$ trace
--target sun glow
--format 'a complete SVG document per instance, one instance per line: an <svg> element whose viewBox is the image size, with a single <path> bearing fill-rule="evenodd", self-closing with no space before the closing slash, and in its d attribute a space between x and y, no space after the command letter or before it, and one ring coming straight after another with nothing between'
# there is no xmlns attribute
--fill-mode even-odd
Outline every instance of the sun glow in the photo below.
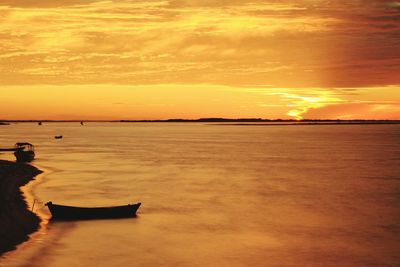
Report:
<svg viewBox="0 0 400 267"><path fill-rule="evenodd" d="M114 120L123 119L158 119L181 118L194 119L204 117L218 117L241 118L268 118L273 119L282 118L286 119L319 118L322 113L323 118L366 118L370 117L395 119L400 110L398 101L388 100L369 100L372 95L383 93L388 99L400 97L400 87L374 88L364 89L356 94L352 91L350 95L340 89L331 89L327 91L320 88L304 89L237 87L206 84L199 85L193 84L123 85L103 84L105 85L72 85L2 86L2 104L0 108L1 119L96 119ZM26 114L26 106L30 106L30 113Z"/></svg>

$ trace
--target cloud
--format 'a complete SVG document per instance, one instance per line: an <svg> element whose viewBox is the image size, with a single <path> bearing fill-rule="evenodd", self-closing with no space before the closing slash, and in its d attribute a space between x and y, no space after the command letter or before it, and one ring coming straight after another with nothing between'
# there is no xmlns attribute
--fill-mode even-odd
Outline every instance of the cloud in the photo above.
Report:
<svg viewBox="0 0 400 267"><path fill-rule="evenodd" d="M385 87L370 87L348 88L281 88L259 87L253 87L241 88L250 94L257 95L275 96L272 102L259 103L260 106L271 104L271 107L277 104L281 107L286 107L286 115L295 119L315 119L328 118L332 119L349 117L353 119L360 118L377 118L381 119L385 118L400 119L400 86L387 86ZM365 111L364 115L361 114Z"/></svg>
<svg viewBox="0 0 400 267"><path fill-rule="evenodd" d="M284 102L287 102L287 106L291 109L285 114L298 120L303 119L303 115L307 113L311 109L319 109L326 106L331 105L337 104L345 101L327 91L322 89L317 89L298 92L294 91L295 90L276 89L275 92L268 93L271 95L276 95L281 96Z"/></svg>
<svg viewBox="0 0 400 267"><path fill-rule="evenodd" d="M384 104L362 103L345 103L347 104L335 105L323 107L317 110L310 110L307 114L307 118L320 118L343 119L383 119L381 120L390 119L397 120L400 118L398 114L400 114L400 104Z"/></svg>
<svg viewBox="0 0 400 267"><path fill-rule="evenodd" d="M82 4L86 4L92 2L96 2L96 0L43 0L39 1L33 0L2 0L0 4L4 6L17 7L29 8L40 7L58 7L76 5Z"/></svg>
<svg viewBox="0 0 400 267"><path fill-rule="evenodd" d="M353 87L382 86L390 84L400 84L400 79L396 73L400 66L398 11L379 1L369 1L363 4L359 1L327 1L310 0L296 1L130 1L87 1L75 0L53 1L17 1L3 1L0 5L0 36L2 41L0 45L0 75L5 77L0 84L40 84L44 83L63 84L82 84L109 83L130 84L185 83L211 83L234 86L271 84L276 87Z"/></svg>

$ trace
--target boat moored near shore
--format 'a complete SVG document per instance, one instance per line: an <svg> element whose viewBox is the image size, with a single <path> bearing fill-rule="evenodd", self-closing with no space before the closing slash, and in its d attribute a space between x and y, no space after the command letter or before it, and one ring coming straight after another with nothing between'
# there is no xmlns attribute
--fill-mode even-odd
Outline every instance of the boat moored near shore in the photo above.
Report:
<svg viewBox="0 0 400 267"><path fill-rule="evenodd" d="M35 156L34 147L35 146L31 144L26 142L19 142L15 144L15 150L14 154L17 162L29 162L33 160Z"/></svg>
<svg viewBox="0 0 400 267"><path fill-rule="evenodd" d="M44 205L46 205L50 211L52 215L52 220L78 220L101 219L107 219L124 218L135 217L137 211L141 204L142 203L130 204L121 206L101 207L83 207L69 206L54 204L52 202L48 202Z"/></svg>

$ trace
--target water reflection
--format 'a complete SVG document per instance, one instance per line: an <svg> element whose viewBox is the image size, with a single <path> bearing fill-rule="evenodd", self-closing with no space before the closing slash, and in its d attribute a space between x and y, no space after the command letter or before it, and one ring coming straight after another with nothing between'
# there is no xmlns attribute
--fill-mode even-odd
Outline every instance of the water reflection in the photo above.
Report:
<svg viewBox="0 0 400 267"><path fill-rule="evenodd" d="M142 202L137 219L108 220L58 223L46 226L46 235L37 242L31 242L29 251L36 252L22 260L18 251L7 259L9 266L90 266L300 266L394 266L400 264L400 257L397 252L400 242L398 235L400 227L399 208L400 174L398 157L400 150L398 140L400 129L397 125L342 126L252 127L212 126L197 124L100 124L88 123L84 126L67 124L46 124L42 126L23 124L6 127L0 134L1 143L15 143L15 139L27 141L26 132L37 148L37 164L51 170L34 189L35 197L42 203L50 201L80 206L103 206ZM64 139L54 140L53 135L62 133Z"/></svg>

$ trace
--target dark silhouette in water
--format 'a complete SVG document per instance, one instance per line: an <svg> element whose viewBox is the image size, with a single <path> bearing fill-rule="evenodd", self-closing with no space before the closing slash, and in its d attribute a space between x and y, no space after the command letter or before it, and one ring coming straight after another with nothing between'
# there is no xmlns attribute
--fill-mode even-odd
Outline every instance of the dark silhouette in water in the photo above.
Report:
<svg viewBox="0 0 400 267"><path fill-rule="evenodd" d="M48 207L52 215L52 220L78 220L101 219L107 219L122 218L135 217L138 209L142 203L130 204L121 206L101 207L79 207L60 205L54 204L51 202L47 202L45 205Z"/></svg>
<svg viewBox="0 0 400 267"><path fill-rule="evenodd" d="M83 121L81 121L80 124L83 125L84 125Z"/></svg>
<svg viewBox="0 0 400 267"><path fill-rule="evenodd" d="M41 126L42 124L42 122L38 122L38 125Z"/></svg>
<svg viewBox="0 0 400 267"><path fill-rule="evenodd" d="M25 142L19 142L15 144L15 150L14 154L17 162L29 162L33 160L35 156L34 147L32 144Z"/></svg>
<svg viewBox="0 0 400 267"><path fill-rule="evenodd" d="M64 137L62 135L58 135L58 136L53 137L56 139L62 139Z"/></svg>

